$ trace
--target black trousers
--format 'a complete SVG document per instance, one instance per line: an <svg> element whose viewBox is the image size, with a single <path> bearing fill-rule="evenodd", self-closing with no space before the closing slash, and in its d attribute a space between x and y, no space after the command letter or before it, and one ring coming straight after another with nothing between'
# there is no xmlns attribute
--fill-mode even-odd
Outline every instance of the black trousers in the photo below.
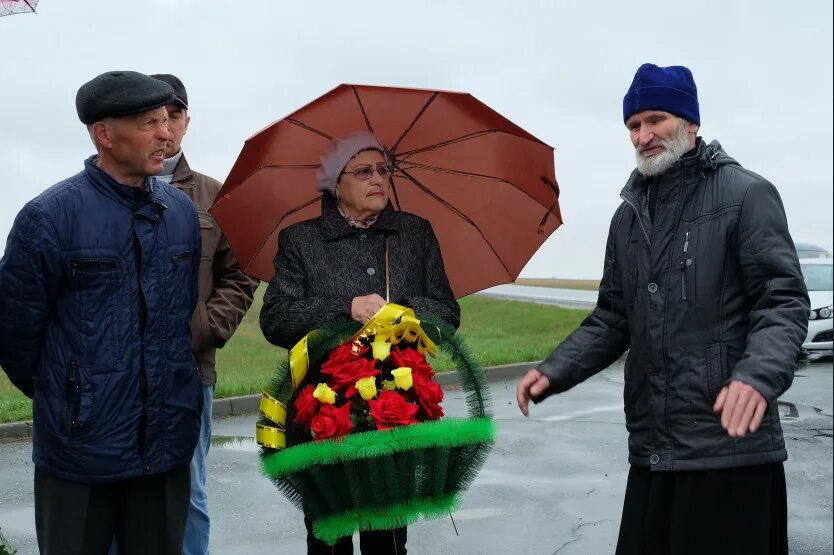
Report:
<svg viewBox="0 0 834 555"><path fill-rule="evenodd" d="M363 531L359 533L360 541L360 550L363 555L406 555L407 527L392 530L374 531ZM312 532L312 523L306 517L304 521L307 532L308 555L352 555L354 551L352 537L341 538L334 546L330 546L315 537Z"/></svg>
<svg viewBox="0 0 834 555"><path fill-rule="evenodd" d="M103 555L107 553L114 538L120 555L181 555L190 497L190 479L189 466L166 473L105 484L85 484L61 479L36 469L34 479L35 521L39 550L42 555Z"/></svg>
<svg viewBox="0 0 834 555"><path fill-rule="evenodd" d="M736 555L745 554L768 555L788 555L786 482L782 463L769 464L718 470L653 472L647 468L630 467L616 555Z"/></svg>

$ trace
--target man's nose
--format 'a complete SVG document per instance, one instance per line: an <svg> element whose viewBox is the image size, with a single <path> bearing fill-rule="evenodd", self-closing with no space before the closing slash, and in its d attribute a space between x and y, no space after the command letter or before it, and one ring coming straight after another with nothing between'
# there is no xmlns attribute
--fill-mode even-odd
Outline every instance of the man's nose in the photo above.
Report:
<svg viewBox="0 0 834 555"><path fill-rule="evenodd" d="M167 141L173 138L173 134L171 132L167 124L158 126L158 130L157 137L161 140Z"/></svg>
<svg viewBox="0 0 834 555"><path fill-rule="evenodd" d="M654 133L650 129L646 127L641 127L639 134L639 144L642 146L649 144L655 137Z"/></svg>

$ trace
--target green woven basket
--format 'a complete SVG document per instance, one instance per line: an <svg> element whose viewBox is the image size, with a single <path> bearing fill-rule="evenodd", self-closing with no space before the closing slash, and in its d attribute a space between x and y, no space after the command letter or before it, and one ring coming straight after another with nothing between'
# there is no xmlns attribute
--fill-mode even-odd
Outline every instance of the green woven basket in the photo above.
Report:
<svg viewBox="0 0 834 555"><path fill-rule="evenodd" d="M312 521L314 535L329 545L360 530L386 530L405 526L421 517L435 518L444 516L456 507L460 493L469 486L486 460L495 439L495 424L490 416L489 401L483 370L450 326L435 318L423 316L422 328L441 349L449 352L455 362L468 405L469 418L445 418L386 430L353 433L341 438L305 443L278 450L261 448L261 471ZM318 330L308 343L311 370L316 371L330 351L356 333L359 324L339 322ZM266 391L292 408L294 396L288 386L288 364L282 364Z"/></svg>

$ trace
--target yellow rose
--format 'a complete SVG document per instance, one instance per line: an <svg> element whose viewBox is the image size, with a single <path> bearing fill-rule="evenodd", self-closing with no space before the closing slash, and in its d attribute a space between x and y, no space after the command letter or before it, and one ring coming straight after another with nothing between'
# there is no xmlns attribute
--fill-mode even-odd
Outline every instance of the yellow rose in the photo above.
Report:
<svg viewBox="0 0 834 555"><path fill-rule="evenodd" d="M371 344L373 356L376 359L383 361L389 357L391 348L391 343L377 336Z"/></svg>
<svg viewBox="0 0 834 555"><path fill-rule="evenodd" d="M336 399L336 393L325 383L319 383L315 389L313 393L313 397L317 399L322 403L330 404L334 404Z"/></svg>
<svg viewBox="0 0 834 555"><path fill-rule="evenodd" d="M375 397L377 393L376 380L374 376L371 376L363 378L356 381L355 386L363 400L369 400Z"/></svg>
<svg viewBox="0 0 834 555"><path fill-rule="evenodd" d="M396 386L406 391L411 388L413 384L412 369L407 367L401 367L391 371Z"/></svg>
<svg viewBox="0 0 834 555"><path fill-rule="evenodd" d="M389 391L393 391L396 387L396 385L394 381L388 380L384 380L381 382L384 389Z"/></svg>

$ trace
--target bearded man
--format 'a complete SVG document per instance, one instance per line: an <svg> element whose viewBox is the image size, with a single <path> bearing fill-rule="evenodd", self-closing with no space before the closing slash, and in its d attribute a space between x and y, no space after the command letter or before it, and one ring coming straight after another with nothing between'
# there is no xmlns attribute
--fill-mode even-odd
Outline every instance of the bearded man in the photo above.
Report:
<svg viewBox="0 0 834 555"><path fill-rule="evenodd" d="M617 554L787 554L787 505L783 463L787 458L776 400L791 385L807 323L810 304L777 188L727 155L716 140L708 144L698 135L700 116L696 87L690 70L682 66L660 67L646 63L639 68L623 101L623 117L636 153L637 166L621 193L623 201L611 221L597 306L585 321L537 367L529 371L517 385L517 400L522 413L528 415L528 404L565 391L604 369L629 350L624 373L624 396L630 468L618 541Z"/></svg>

